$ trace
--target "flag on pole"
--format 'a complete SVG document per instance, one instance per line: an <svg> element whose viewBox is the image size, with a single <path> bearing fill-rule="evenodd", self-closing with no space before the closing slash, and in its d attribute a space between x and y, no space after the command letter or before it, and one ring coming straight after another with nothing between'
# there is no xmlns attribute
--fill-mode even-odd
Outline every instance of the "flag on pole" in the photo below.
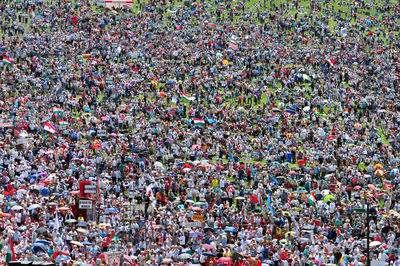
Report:
<svg viewBox="0 0 400 266"><path fill-rule="evenodd" d="M184 100L191 101L195 99L195 97L191 97L191 96L185 93L181 92L179 93L180 95Z"/></svg>
<svg viewBox="0 0 400 266"><path fill-rule="evenodd" d="M64 110L58 107L54 106L53 109L53 113L58 114L63 114L64 112Z"/></svg>
<svg viewBox="0 0 400 266"><path fill-rule="evenodd" d="M232 38L228 38L229 46L231 48L235 50L239 48L238 47L237 41L235 36L230 37Z"/></svg>
<svg viewBox="0 0 400 266"><path fill-rule="evenodd" d="M60 126L68 126L69 123L66 121L60 120L59 123Z"/></svg>
<svg viewBox="0 0 400 266"><path fill-rule="evenodd" d="M189 136L193 136L195 134L192 132L186 132L185 134Z"/></svg>
<svg viewBox="0 0 400 266"><path fill-rule="evenodd" d="M209 125L207 128L209 129L207 130L213 131L214 131L214 130L213 126Z"/></svg>
<svg viewBox="0 0 400 266"><path fill-rule="evenodd" d="M83 171L86 171L86 167L84 163L82 163L80 167Z"/></svg>
<svg viewBox="0 0 400 266"><path fill-rule="evenodd" d="M262 194L260 187L258 190L258 199L260 207L261 209L263 205Z"/></svg>
<svg viewBox="0 0 400 266"><path fill-rule="evenodd" d="M317 202L315 197L313 193L312 192L307 200L308 203L311 204L314 208L315 211L316 209L316 202Z"/></svg>
<svg viewBox="0 0 400 266"><path fill-rule="evenodd" d="M15 261L16 259L13 243L13 241L11 236L9 236L8 239L8 246L6 256L6 263L8 263L12 261Z"/></svg>
<svg viewBox="0 0 400 266"><path fill-rule="evenodd" d="M213 208L216 202L216 199L214 199L214 200L210 206L208 210L208 212Z"/></svg>
<svg viewBox="0 0 400 266"><path fill-rule="evenodd" d="M60 227L58 216L58 208L56 211L55 218L54 229L57 231Z"/></svg>
<svg viewBox="0 0 400 266"><path fill-rule="evenodd" d="M331 59L327 59L328 63L333 67L335 64L335 62Z"/></svg>
<svg viewBox="0 0 400 266"><path fill-rule="evenodd" d="M195 125L205 125L205 120L197 118L193 118L194 124Z"/></svg>
<svg viewBox="0 0 400 266"><path fill-rule="evenodd" d="M44 130L49 132L53 134L56 132L56 128L52 125L50 123L46 122L44 128Z"/></svg>
<svg viewBox="0 0 400 266"><path fill-rule="evenodd" d="M3 63L6 64L11 64L12 62L12 60L8 57L3 57Z"/></svg>
<svg viewBox="0 0 400 266"><path fill-rule="evenodd" d="M269 193L267 197L267 206L271 213L274 214L275 212L271 204L272 199L271 198L271 194Z"/></svg>

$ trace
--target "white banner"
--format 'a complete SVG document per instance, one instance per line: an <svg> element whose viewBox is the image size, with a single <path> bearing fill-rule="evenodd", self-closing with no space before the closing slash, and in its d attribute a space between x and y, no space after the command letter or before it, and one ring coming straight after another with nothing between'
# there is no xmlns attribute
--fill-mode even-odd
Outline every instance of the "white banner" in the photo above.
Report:
<svg viewBox="0 0 400 266"><path fill-rule="evenodd" d="M105 252L104 255L105 260L106 264L106 265L115 266L120 266L121 262L121 257L122 253L120 252Z"/></svg>

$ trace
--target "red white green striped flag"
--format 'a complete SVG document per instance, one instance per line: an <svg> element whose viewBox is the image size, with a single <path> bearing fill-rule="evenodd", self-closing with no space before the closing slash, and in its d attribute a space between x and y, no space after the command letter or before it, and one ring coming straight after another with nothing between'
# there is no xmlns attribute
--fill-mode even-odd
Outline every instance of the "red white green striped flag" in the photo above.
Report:
<svg viewBox="0 0 400 266"><path fill-rule="evenodd" d="M193 132L186 132L186 135L191 136L195 135L194 134Z"/></svg>
<svg viewBox="0 0 400 266"><path fill-rule="evenodd" d="M8 246L6 256L6 263L8 263L12 261L15 261L16 259L12 237L9 237L8 240Z"/></svg>
<svg viewBox="0 0 400 266"><path fill-rule="evenodd" d="M64 110L58 107L54 106L53 109L53 113L60 114L64 113Z"/></svg>
<svg viewBox="0 0 400 266"><path fill-rule="evenodd" d="M53 134L56 132L56 128L52 125L50 123L46 122L44 128L44 130L49 132Z"/></svg>
<svg viewBox="0 0 400 266"><path fill-rule="evenodd" d="M313 206L316 211L316 204L317 202L315 197L313 193L311 193L307 201L309 203Z"/></svg>
<svg viewBox="0 0 400 266"><path fill-rule="evenodd" d="M194 125L205 125L205 123L204 119L194 118L193 121L194 121Z"/></svg>
<svg viewBox="0 0 400 266"><path fill-rule="evenodd" d="M11 64L12 62L10 58L8 57L3 57L3 63L6 64Z"/></svg>
<svg viewBox="0 0 400 266"><path fill-rule="evenodd" d="M236 37L234 36L230 37L232 38L228 38L229 47L235 50L238 49L238 45L236 39Z"/></svg>
<svg viewBox="0 0 400 266"><path fill-rule="evenodd" d="M191 95L189 95L185 93L181 92L179 93L181 97L185 100L190 101L194 100L196 98L189 96Z"/></svg>
<svg viewBox="0 0 400 266"><path fill-rule="evenodd" d="M207 128L209 129L207 130L213 131L214 131L214 130L213 126L209 125Z"/></svg>
<svg viewBox="0 0 400 266"><path fill-rule="evenodd" d="M66 121L60 120L59 123L60 126L68 126L69 123Z"/></svg>
<svg viewBox="0 0 400 266"><path fill-rule="evenodd" d="M328 63L333 67L335 64L335 62L331 59L327 59Z"/></svg>
<svg viewBox="0 0 400 266"><path fill-rule="evenodd" d="M84 163L82 163L80 167L83 171L86 171L86 167Z"/></svg>

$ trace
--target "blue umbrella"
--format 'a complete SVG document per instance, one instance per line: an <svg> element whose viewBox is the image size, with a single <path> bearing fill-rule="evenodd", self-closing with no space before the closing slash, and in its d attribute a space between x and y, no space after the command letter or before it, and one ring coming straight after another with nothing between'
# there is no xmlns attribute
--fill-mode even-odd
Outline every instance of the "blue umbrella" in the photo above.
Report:
<svg viewBox="0 0 400 266"><path fill-rule="evenodd" d="M189 234L189 238L190 237L194 238L203 236L203 233L199 232L190 232Z"/></svg>
<svg viewBox="0 0 400 266"><path fill-rule="evenodd" d="M34 243L37 244L41 244L48 245L51 243L49 241L45 240L38 240Z"/></svg>
<svg viewBox="0 0 400 266"><path fill-rule="evenodd" d="M49 196L50 194L50 190L47 188L43 188L40 192L41 195L45 197Z"/></svg>
<svg viewBox="0 0 400 266"><path fill-rule="evenodd" d="M232 232L237 232L237 229L234 227L227 227L226 226L225 231Z"/></svg>
<svg viewBox="0 0 400 266"><path fill-rule="evenodd" d="M62 260L67 261L72 259L69 257L70 256L64 255L60 254L62 255L58 255L56 259L56 263L60 263L61 261Z"/></svg>
<svg viewBox="0 0 400 266"><path fill-rule="evenodd" d="M82 221L78 223L77 226L82 227L86 227L87 225L87 223Z"/></svg>
<svg viewBox="0 0 400 266"><path fill-rule="evenodd" d="M91 246L94 244L90 242L85 242L87 241L83 242L80 242L86 246Z"/></svg>
<svg viewBox="0 0 400 266"><path fill-rule="evenodd" d="M35 243L33 246L33 251L36 252L41 251L39 250L46 251L48 248L48 246L42 243Z"/></svg>
<svg viewBox="0 0 400 266"><path fill-rule="evenodd" d="M112 213L116 214L118 212L116 208L109 208L105 210L105 213L108 214Z"/></svg>

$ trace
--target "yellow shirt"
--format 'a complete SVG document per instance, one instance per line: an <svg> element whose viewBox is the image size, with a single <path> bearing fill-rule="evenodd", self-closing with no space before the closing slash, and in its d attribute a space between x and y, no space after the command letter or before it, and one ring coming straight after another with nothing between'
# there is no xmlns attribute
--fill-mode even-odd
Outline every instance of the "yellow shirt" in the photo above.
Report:
<svg viewBox="0 0 400 266"><path fill-rule="evenodd" d="M213 179L212 181L212 185L213 187L217 187L218 185L218 180L217 179Z"/></svg>

